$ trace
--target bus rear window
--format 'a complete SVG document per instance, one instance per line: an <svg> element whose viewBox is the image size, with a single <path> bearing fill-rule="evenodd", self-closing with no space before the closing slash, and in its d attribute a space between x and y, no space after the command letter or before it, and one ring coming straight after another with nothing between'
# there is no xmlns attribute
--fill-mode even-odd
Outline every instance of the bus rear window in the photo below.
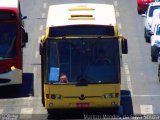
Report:
<svg viewBox="0 0 160 120"><path fill-rule="evenodd" d="M0 20L16 20L16 14L10 11L0 11Z"/></svg>
<svg viewBox="0 0 160 120"><path fill-rule="evenodd" d="M112 26L94 25L73 25L71 26L62 26L54 27L50 27L49 32L49 37L56 37L65 36L80 35L85 36L83 35L87 35L91 36L90 35L94 36L97 35L104 36L102 35L106 36L104 35L110 36L114 36L114 27Z"/></svg>

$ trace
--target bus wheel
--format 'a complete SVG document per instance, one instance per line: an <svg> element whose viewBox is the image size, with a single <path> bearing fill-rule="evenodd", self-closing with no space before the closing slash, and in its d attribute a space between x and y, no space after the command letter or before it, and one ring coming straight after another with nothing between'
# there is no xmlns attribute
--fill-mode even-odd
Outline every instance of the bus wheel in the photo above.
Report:
<svg viewBox="0 0 160 120"><path fill-rule="evenodd" d="M45 106L45 101L43 95L42 96L42 105Z"/></svg>
<svg viewBox="0 0 160 120"><path fill-rule="evenodd" d="M41 95L42 99L41 97L42 103L42 105L45 106L45 102L44 93L44 88L42 84L42 90Z"/></svg>

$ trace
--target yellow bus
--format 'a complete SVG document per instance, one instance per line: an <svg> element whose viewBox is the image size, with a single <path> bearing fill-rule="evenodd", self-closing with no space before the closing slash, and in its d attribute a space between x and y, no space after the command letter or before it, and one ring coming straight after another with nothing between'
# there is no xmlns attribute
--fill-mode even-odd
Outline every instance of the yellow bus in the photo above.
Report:
<svg viewBox="0 0 160 120"><path fill-rule="evenodd" d="M120 94L121 72L121 68L120 62L122 54L128 54L127 39L118 34L116 22L115 11L114 6L109 4L81 3L75 3L73 4L67 4L51 5L49 8L46 27L45 33L42 37L40 45L41 64L42 84L42 102L43 106L47 109L48 113L54 113L54 110L73 109L77 109L114 108L120 108Z"/></svg>

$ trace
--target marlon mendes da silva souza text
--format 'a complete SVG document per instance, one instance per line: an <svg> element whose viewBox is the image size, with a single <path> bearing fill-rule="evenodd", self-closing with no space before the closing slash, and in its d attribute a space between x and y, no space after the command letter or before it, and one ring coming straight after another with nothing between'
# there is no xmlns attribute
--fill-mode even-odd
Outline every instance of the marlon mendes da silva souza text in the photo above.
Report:
<svg viewBox="0 0 160 120"><path fill-rule="evenodd" d="M160 114L158 115L159 114L153 115L155 114L151 115L153 114L143 115L105 115L107 114L98 115L90 114L92 115L84 114L84 119L108 119L106 118L115 119L134 119L132 120L137 119L137 120L140 119L145 120L143 119L152 120L159 120L160 118Z"/></svg>

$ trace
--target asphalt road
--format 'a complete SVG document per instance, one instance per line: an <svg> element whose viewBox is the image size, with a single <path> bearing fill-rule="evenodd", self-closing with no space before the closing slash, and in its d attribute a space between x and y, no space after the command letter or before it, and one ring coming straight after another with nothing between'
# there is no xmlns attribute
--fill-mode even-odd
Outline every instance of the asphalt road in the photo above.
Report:
<svg viewBox="0 0 160 120"><path fill-rule="evenodd" d="M144 35L144 22L142 17L137 14L136 6L136 0L130 0L128 3L128 0L82 0L79 2L87 2L102 3L113 4L115 7L118 26L119 32L125 36L128 40L128 44L129 52L127 55L123 55L122 68L122 73L121 96L121 103L123 107L123 112L125 115L156 114L160 114L160 84L158 80L157 73L157 63L151 61L150 50L151 49L150 44L145 42ZM19 118L30 119L36 115L41 119L48 119L53 117L48 116L46 111L41 103L41 87L40 82L41 78L40 65L41 63L39 53L39 41L44 31L46 23L46 19L49 5L55 4L70 3L76 3L80 1L76 0L67 0L63 1L57 0L21 0L21 5L22 13L28 17L25 21L25 28L29 35L29 41L27 45L24 49L23 62L24 63L23 68L24 73L23 76L23 83L21 87L14 86L0 87L0 115L1 113L3 118L7 115L13 114L18 115ZM75 114L74 118L80 119L81 118L85 118L84 115L80 116ZM72 114L71 116L65 118L72 118ZM105 10L104 12L101 14L105 14Z"/></svg>

